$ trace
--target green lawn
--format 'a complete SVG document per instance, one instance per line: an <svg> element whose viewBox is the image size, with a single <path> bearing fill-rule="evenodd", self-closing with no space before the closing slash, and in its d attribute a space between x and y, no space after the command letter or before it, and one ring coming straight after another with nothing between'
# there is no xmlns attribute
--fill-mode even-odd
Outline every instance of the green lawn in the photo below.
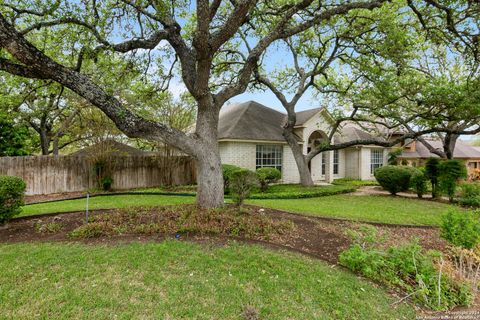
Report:
<svg viewBox="0 0 480 320"><path fill-rule="evenodd" d="M385 291L341 269L333 269L321 262L290 253L274 252L254 246L231 245L219 248L208 248L194 244L175 241L167 241L162 243L134 244L111 246L98 246L78 244L25 243L0 246L0 299L2 319L243 319L242 312L246 306L251 306L260 312L260 319L414 319L414 312L412 307L402 303L394 309L391 304L395 301Z"/></svg>
<svg viewBox="0 0 480 320"><path fill-rule="evenodd" d="M91 197L89 201L89 209L98 209L121 208L133 206L152 206L167 205L191 203L195 203L195 197L183 196L146 195L114 195ZM77 199L75 200L68 200L29 205L25 206L20 216L26 216L45 213L58 212L78 211L85 210L86 206L86 199Z"/></svg>
<svg viewBox="0 0 480 320"><path fill-rule="evenodd" d="M456 206L441 203L423 200L402 198L398 197L374 196L337 195L333 196L305 199L281 200L249 200L247 203L286 211L318 216L349 219L358 221L377 222L396 224L431 225L439 225L441 221L441 216L447 211Z"/></svg>

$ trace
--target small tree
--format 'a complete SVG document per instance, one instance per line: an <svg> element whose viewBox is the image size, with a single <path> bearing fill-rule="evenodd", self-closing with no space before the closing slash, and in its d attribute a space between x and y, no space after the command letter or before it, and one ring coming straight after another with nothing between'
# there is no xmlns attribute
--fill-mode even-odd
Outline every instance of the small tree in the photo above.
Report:
<svg viewBox="0 0 480 320"><path fill-rule="evenodd" d="M402 154L403 150L402 148L397 148L388 153L388 160L387 160L389 165L398 165L398 157Z"/></svg>
<svg viewBox="0 0 480 320"><path fill-rule="evenodd" d="M456 160L444 160L439 165L439 184L441 188L448 196L450 202L453 202L458 181L467 177L467 171L465 165L462 161Z"/></svg>
<svg viewBox="0 0 480 320"><path fill-rule="evenodd" d="M436 198L438 196L438 192L437 188L438 186L439 168L440 160L436 158L429 158L426 162L425 169L425 173L426 177L430 180L432 187L432 198Z"/></svg>
<svg viewBox="0 0 480 320"><path fill-rule="evenodd" d="M255 173L249 170L245 169L241 169L232 173L230 183L230 189L232 193L234 202L240 207L248 196L253 188L258 185L257 177Z"/></svg>
<svg viewBox="0 0 480 320"><path fill-rule="evenodd" d="M425 174L425 168L418 168L420 169L415 169L412 174L410 181L411 186L415 191L416 192L418 197L422 199L423 195L427 192L427 182L428 180Z"/></svg>
<svg viewBox="0 0 480 320"><path fill-rule="evenodd" d="M12 176L0 176L0 225L7 223L10 219L21 212L21 207L25 204L23 199L26 187L25 182L20 178Z"/></svg>
<svg viewBox="0 0 480 320"><path fill-rule="evenodd" d="M257 177L260 184L261 191L264 192L268 189L268 185L271 183L277 182L281 177L281 173L278 169L271 167L264 167L262 168L257 168L256 173Z"/></svg>
<svg viewBox="0 0 480 320"><path fill-rule="evenodd" d="M226 193L229 191L230 182L232 178L233 173L239 171L243 170L243 169L237 166L229 164L223 164L222 166L222 170L224 185L224 189Z"/></svg>

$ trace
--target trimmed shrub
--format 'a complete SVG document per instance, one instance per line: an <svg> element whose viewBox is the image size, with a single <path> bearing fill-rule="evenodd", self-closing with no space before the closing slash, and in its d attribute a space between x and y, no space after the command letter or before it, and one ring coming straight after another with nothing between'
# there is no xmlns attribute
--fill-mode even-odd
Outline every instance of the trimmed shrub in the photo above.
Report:
<svg viewBox="0 0 480 320"><path fill-rule="evenodd" d="M463 212L452 210L443 216L441 228L441 236L454 245L469 249L476 247L480 242L480 211L475 211Z"/></svg>
<svg viewBox="0 0 480 320"><path fill-rule="evenodd" d="M471 183L463 183L460 187L461 191L460 192L460 196L459 200L460 204L468 206L480 206L480 184L475 182Z"/></svg>
<svg viewBox="0 0 480 320"><path fill-rule="evenodd" d="M403 166L398 166L389 165L378 168L375 172L374 175L379 184L386 190L394 195L399 192L408 190L410 185L410 180L412 173L412 168Z"/></svg>
<svg viewBox="0 0 480 320"><path fill-rule="evenodd" d="M436 158L430 158L426 161L425 168L425 173L426 177L430 180L432 187L432 198L437 198L438 196L438 179L440 174L439 163L440 165L440 160Z"/></svg>
<svg viewBox="0 0 480 320"><path fill-rule="evenodd" d="M350 178L342 178L338 179L335 179L332 183L332 184L337 185L345 185L354 187L369 186L377 186L379 185L377 181L375 180L361 180Z"/></svg>
<svg viewBox="0 0 480 320"><path fill-rule="evenodd" d="M333 195L353 192L357 189L351 186L341 185L319 186L308 187L304 187L300 185L290 184L278 184L276 185L270 186L268 190L264 192L262 192L256 188L252 191L248 198L251 199L291 199L308 198Z"/></svg>
<svg viewBox="0 0 480 320"><path fill-rule="evenodd" d="M410 181L410 184L413 190L416 192L418 197L422 199L423 195L428 191L427 184L428 180L425 174L425 168L418 168L413 171Z"/></svg>
<svg viewBox="0 0 480 320"><path fill-rule="evenodd" d="M259 182L261 191L263 192L267 190L270 183L272 183L276 182L281 179L281 173L278 169L271 167L262 167L264 168L259 168L256 170L256 174Z"/></svg>
<svg viewBox="0 0 480 320"><path fill-rule="evenodd" d="M21 212L21 208L24 204L24 195L26 188L26 184L21 178L12 176L0 176L0 225L7 223L10 219Z"/></svg>
<svg viewBox="0 0 480 320"><path fill-rule="evenodd" d="M467 171L465 165L462 161L456 160L446 160L439 163L439 176L438 178L440 189L448 195L450 202L452 202L454 198L457 185L458 181L467 177Z"/></svg>
<svg viewBox="0 0 480 320"><path fill-rule="evenodd" d="M227 164L223 164L222 167L223 178L224 184L224 189L225 193L228 193L229 189L229 183L231 179L233 173L237 171L241 171L243 169L239 167L234 165Z"/></svg>
<svg viewBox="0 0 480 320"><path fill-rule="evenodd" d="M246 198L248 197L253 188L259 184L257 177L255 173L249 170L245 169L241 169L241 170L233 172L230 178L229 184L231 193L232 193L232 198L237 205L241 206Z"/></svg>

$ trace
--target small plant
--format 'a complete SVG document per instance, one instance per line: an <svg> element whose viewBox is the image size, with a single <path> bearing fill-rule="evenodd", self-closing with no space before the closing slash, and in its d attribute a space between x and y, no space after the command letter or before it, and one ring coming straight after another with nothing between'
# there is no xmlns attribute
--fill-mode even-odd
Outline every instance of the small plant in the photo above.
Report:
<svg viewBox="0 0 480 320"><path fill-rule="evenodd" d="M474 293L478 293L480 290L480 246L477 246L473 249L466 249L458 247L451 247L449 251L449 260L453 266L450 271L453 277L461 279L467 283L469 283Z"/></svg>
<svg viewBox="0 0 480 320"><path fill-rule="evenodd" d="M242 314L244 320L258 320L260 319L258 310L254 307L249 305L247 306L246 306Z"/></svg>
<svg viewBox="0 0 480 320"><path fill-rule="evenodd" d="M425 174L425 168L419 168L414 170L411 177L410 182L412 188L417 194L418 198L422 198L423 196L427 191L428 190L427 185L428 180Z"/></svg>
<svg viewBox="0 0 480 320"><path fill-rule="evenodd" d="M0 176L0 225L7 223L10 219L21 212L21 208L24 204L24 195L26 188L26 184L21 178L12 176Z"/></svg>
<svg viewBox="0 0 480 320"><path fill-rule="evenodd" d="M57 222L49 222L51 223L47 223L43 224L41 223L37 223L36 222L35 227L36 232L41 233L56 233L62 230L63 229L63 225L61 223Z"/></svg>
<svg viewBox="0 0 480 320"><path fill-rule="evenodd" d="M264 168L259 168L256 170L256 174L259 182L261 191L264 192L267 190L270 183L274 183L281 179L281 173L278 169L271 167L262 167Z"/></svg>
<svg viewBox="0 0 480 320"><path fill-rule="evenodd" d="M233 195L233 199L235 203L239 206L241 206L246 198L248 197L253 188L259 184L256 174L254 172L244 169L234 172L231 177L230 184L230 189Z"/></svg>
<svg viewBox="0 0 480 320"><path fill-rule="evenodd" d="M430 180L432 188L432 198L437 198L438 196L438 179L440 174L440 170L439 167L440 163L439 159L435 158L430 158L426 161L425 168L425 173L426 177Z"/></svg>
<svg viewBox="0 0 480 320"><path fill-rule="evenodd" d="M368 246L362 247L359 243L355 243L348 249L340 254L340 263L344 266L369 278L380 282L391 287L398 287L405 291L417 302L429 308L437 310L445 310L461 305L466 306L471 303L473 296L471 288L442 272L443 261L440 252L425 252L417 242L413 242L398 246L393 246L385 249L377 246ZM439 267L438 261L442 262Z"/></svg>
<svg viewBox="0 0 480 320"><path fill-rule="evenodd" d="M461 188L459 201L462 205L475 207L480 206L480 183L475 182L469 183L466 182L461 185L460 190Z"/></svg>
<svg viewBox="0 0 480 320"><path fill-rule="evenodd" d="M454 245L462 247L462 248L471 249L480 244L480 211L472 211L462 212L455 210L451 210L443 216L443 219L441 227L441 236Z"/></svg>
<svg viewBox="0 0 480 320"><path fill-rule="evenodd" d="M113 183L113 178L110 176L106 176L102 178L100 182L103 190L106 191L110 191Z"/></svg>
<svg viewBox="0 0 480 320"><path fill-rule="evenodd" d="M110 224L103 222L93 222L91 223L85 224L77 228L70 232L69 236L73 238L94 238L98 237L111 235L114 233L113 228Z"/></svg>
<svg viewBox="0 0 480 320"><path fill-rule="evenodd" d="M448 195L450 202L453 202L458 181L467 177L467 171L465 165L462 161L456 160L444 160L439 165L439 185L442 191L443 191Z"/></svg>
<svg viewBox="0 0 480 320"><path fill-rule="evenodd" d="M398 166L386 165L388 166L381 167L376 170L374 174L376 179L381 186L392 194L394 195L399 192L408 190L410 184L410 180L412 173L412 168L403 166Z"/></svg>
<svg viewBox="0 0 480 320"><path fill-rule="evenodd" d="M237 166L228 164L223 164L222 167L223 178L224 184L224 189L227 194L229 190L230 181L232 177L232 174L235 172L243 170L243 169Z"/></svg>

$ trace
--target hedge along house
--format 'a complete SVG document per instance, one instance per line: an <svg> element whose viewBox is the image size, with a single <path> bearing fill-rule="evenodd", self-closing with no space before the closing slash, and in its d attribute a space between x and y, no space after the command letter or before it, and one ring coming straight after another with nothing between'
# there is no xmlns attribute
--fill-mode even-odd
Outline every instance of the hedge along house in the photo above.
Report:
<svg viewBox="0 0 480 320"><path fill-rule="evenodd" d="M252 170L262 167L274 167L282 171L282 183L300 183L300 178L293 154L282 134L287 115L253 101L243 103L230 105L223 108L220 114L219 125L219 146L221 159L224 164L231 164ZM340 150L323 152L312 159L309 165L311 170L312 178L315 182L330 182L334 179L346 177L356 179L369 180L374 179L373 173L375 169L386 164L390 149L367 145L363 145ZM297 113L297 120L295 132L298 139L298 143L302 145L304 154L325 139L333 124L333 120L327 110L323 108L316 108ZM350 140L371 138L373 136L351 124L343 127L335 138L335 142L341 142Z"/></svg>

